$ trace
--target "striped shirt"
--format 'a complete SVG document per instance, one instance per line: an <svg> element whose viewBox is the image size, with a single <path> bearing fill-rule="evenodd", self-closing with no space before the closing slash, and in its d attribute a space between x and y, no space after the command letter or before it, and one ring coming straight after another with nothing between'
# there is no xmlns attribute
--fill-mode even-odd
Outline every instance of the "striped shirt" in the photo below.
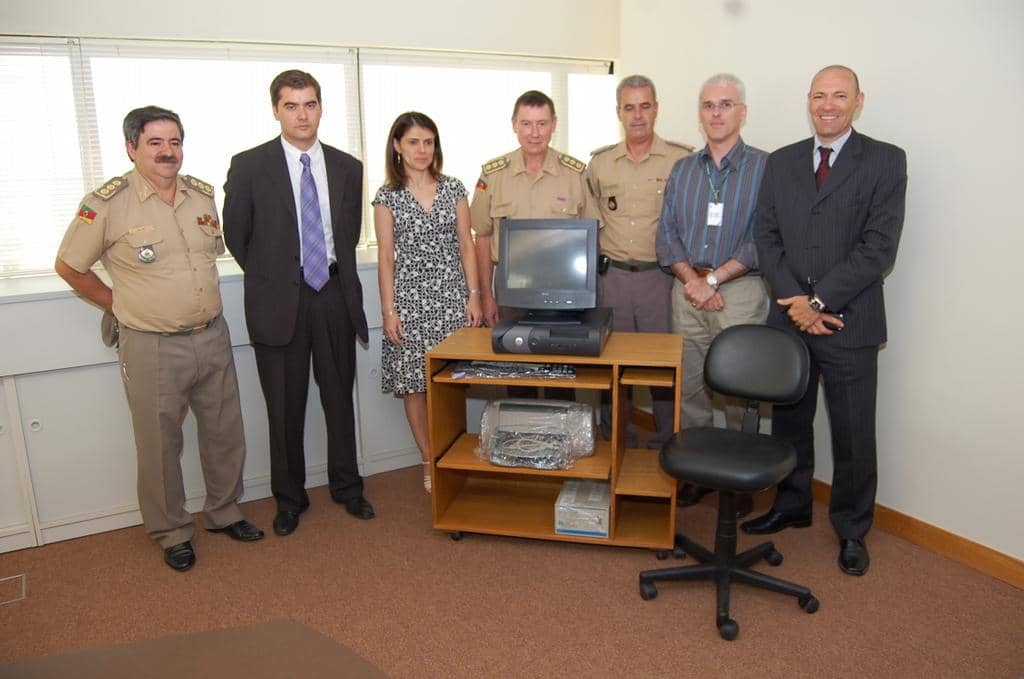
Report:
<svg viewBox="0 0 1024 679"><path fill-rule="evenodd" d="M740 139L722 160L721 168L717 168L706 147L697 153L684 158L675 164L666 183L664 200L657 233L656 248L659 264L665 266L684 261L694 267L716 268L730 259L735 259L752 271L757 269L757 258L753 237L753 228L758 191L768 155L765 151L748 146ZM708 226L708 208L714 194L723 206L721 225Z"/></svg>

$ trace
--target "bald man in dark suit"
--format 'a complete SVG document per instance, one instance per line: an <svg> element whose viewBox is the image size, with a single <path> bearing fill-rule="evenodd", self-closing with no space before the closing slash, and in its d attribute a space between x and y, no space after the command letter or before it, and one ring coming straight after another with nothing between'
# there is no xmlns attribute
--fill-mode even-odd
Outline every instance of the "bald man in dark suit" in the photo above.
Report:
<svg viewBox="0 0 1024 679"><path fill-rule="evenodd" d="M798 334L808 347L811 359L810 385L800 403L774 409L772 434L795 445L798 459L795 471L781 483L771 511L742 525L744 531L755 534L773 533L788 527L804 527L812 524L813 430L819 378L823 379L832 432L833 478L829 515L840 542L838 564L846 574L864 575L870 562L864 538L872 523L877 480L875 425L878 348L887 339L882 278L893 267L903 224L907 176L905 154L900 148L861 135L851 126L864 101L855 72L844 66L829 66L815 74L808 96L808 106L816 136L778 150L769 157L760 190L755 235L760 264L774 300L767 323Z"/></svg>

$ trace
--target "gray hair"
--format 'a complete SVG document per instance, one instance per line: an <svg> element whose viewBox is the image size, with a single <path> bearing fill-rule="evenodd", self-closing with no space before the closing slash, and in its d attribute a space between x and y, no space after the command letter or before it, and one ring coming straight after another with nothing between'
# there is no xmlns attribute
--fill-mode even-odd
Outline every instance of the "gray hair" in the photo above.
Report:
<svg viewBox="0 0 1024 679"><path fill-rule="evenodd" d="M616 89L616 101L618 106L621 102L621 95L623 90L627 88L650 88L654 101L657 102L657 95L655 85L651 79L643 75L636 74L625 77L621 80Z"/></svg>
<svg viewBox="0 0 1024 679"><path fill-rule="evenodd" d="M721 86L732 86L736 88L738 95L738 103L745 103L745 85L738 77L730 73L718 73L708 78L702 85L699 91L698 98L698 106L700 102L701 95L706 87L714 85Z"/></svg>

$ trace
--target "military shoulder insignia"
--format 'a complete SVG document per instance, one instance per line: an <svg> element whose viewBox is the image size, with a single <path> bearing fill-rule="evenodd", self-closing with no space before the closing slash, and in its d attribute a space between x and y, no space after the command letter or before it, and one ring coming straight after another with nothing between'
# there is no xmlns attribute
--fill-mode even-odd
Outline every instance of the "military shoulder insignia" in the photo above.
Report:
<svg viewBox="0 0 1024 679"><path fill-rule="evenodd" d="M128 181L126 176L118 176L109 180L103 185L93 191L93 195L105 201L110 199L128 186Z"/></svg>
<svg viewBox="0 0 1024 679"><path fill-rule="evenodd" d="M196 178L189 175L183 175L182 178L186 186L196 190L211 198L214 196L214 187Z"/></svg>
<svg viewBox="0 0 1024 679"><path fill-rule="evenodd" d="M695 152L695 147L690 145L685 144L668 140L665 141L668 145L683 149L691 153Z"/></svg>
<svg viewBox="0 0 1024 679"><path fill-rule="evenodd" d="M558 159L562 165L571 169L582 174L586 166L583 162L567 154L561 154Z"/></svg>
<svg viewBox="0 0 1024 679"><path fill-rule="evenodd" d="M484 175L492 174L507 167L510 163L510 160L508 156L500 156L489 161L482 166L482 171Z"/></svg>
<svg viewBox="0 0 1024 679"><path fill-rule="evenodd" d="M86 203L82 203L76 217L87 224L92 224L98 214L90 207Z"/></svg>
<svg viewBox="0 0 1024 679"><path fill-rule="evenodd" d="M591 155L594 156L598 154L615 148L619 144L611 144L604 146L600 147L591 151Z"/></svg>
<svg viewBox="0 0 1024 679"><path fill-rule="evenodd" d="M197 225L205 225L213 227L215 229L219 230L220 226L217 217L209 214L204 214L204 215L197 217Z"/></svg>

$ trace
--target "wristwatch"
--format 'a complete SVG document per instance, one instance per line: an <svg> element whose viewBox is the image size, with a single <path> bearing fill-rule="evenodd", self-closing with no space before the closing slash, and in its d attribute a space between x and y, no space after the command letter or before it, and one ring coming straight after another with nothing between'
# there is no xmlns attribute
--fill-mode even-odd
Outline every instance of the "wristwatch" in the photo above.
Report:
<svg viewBox="0 0 1024 679"><path fill-rule="evenodd" d="M816 295L809 297L809 305L811 309L817 312L823 312L826 310L826 306L824 302Z"/></svg>
<svg viewBox="0 0 1024 679"><path fill-rule="evenodd" d="M719 285L718 279L713 272L707 275L705 279L706 283L711 287L716 290L718 289Z"/></svg>

